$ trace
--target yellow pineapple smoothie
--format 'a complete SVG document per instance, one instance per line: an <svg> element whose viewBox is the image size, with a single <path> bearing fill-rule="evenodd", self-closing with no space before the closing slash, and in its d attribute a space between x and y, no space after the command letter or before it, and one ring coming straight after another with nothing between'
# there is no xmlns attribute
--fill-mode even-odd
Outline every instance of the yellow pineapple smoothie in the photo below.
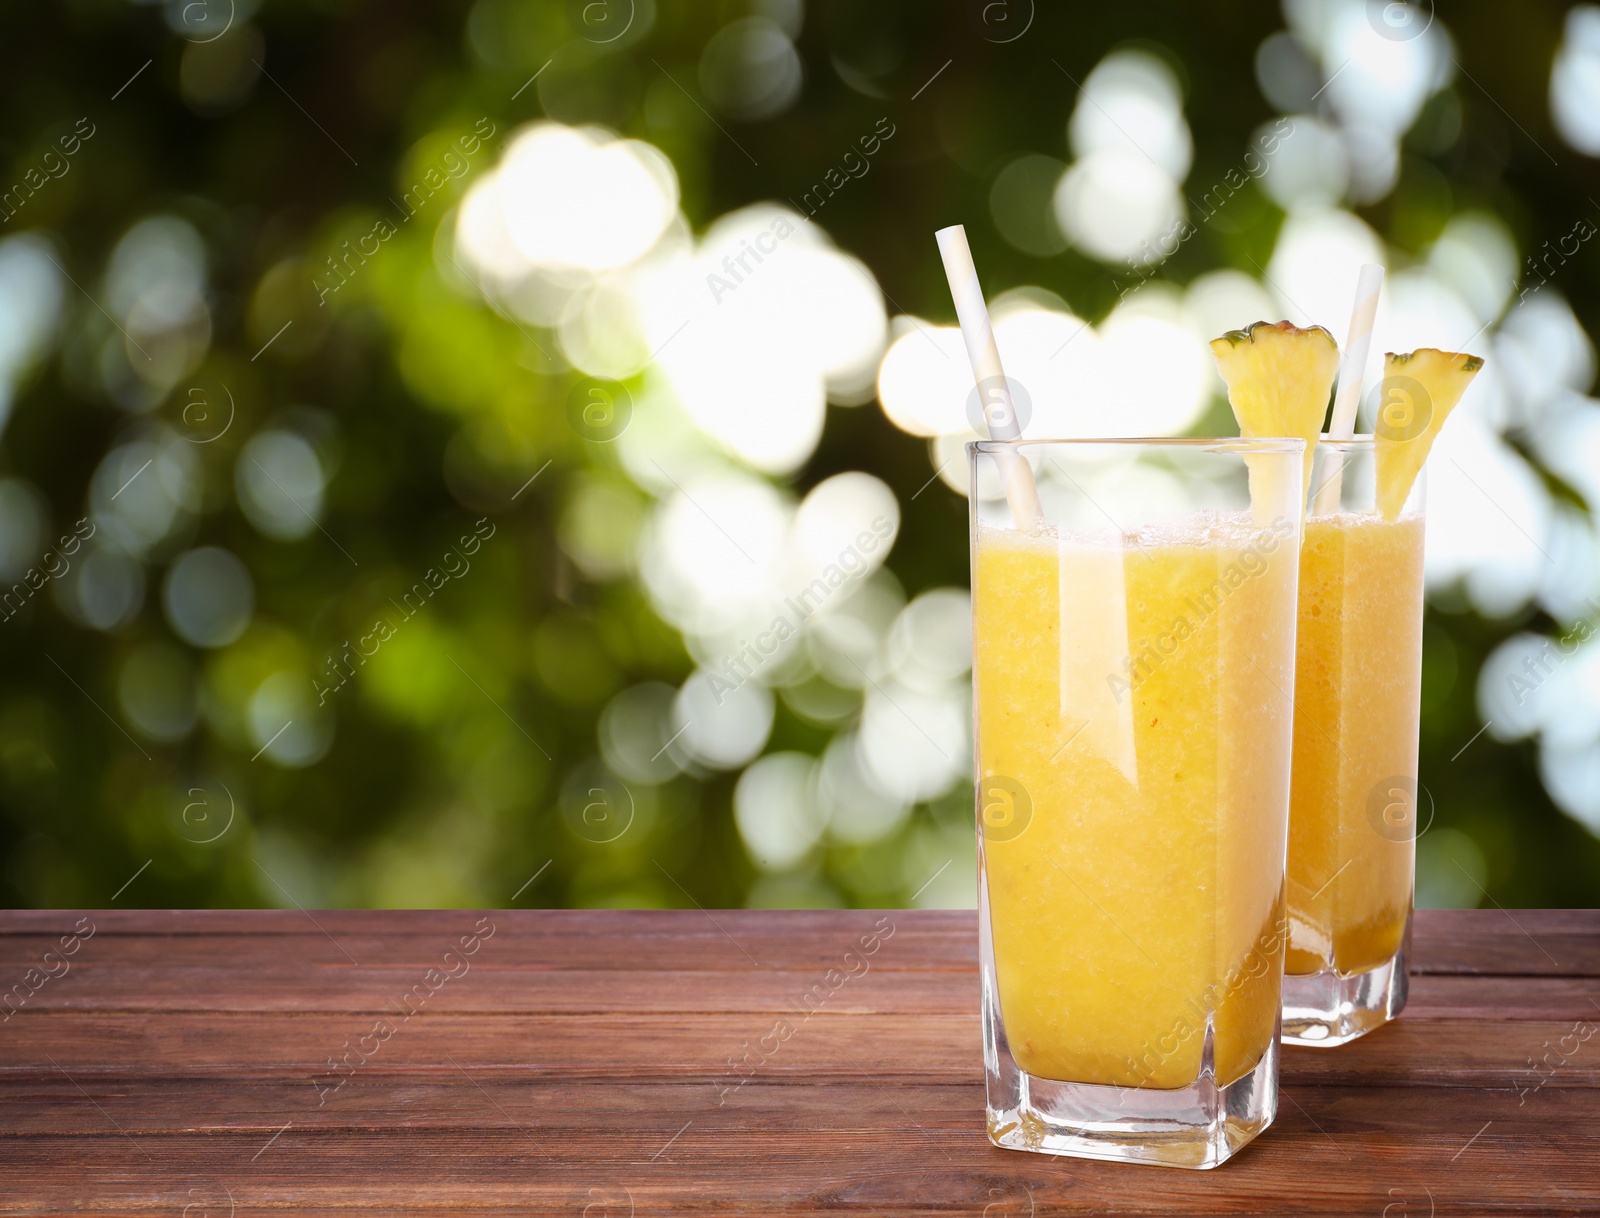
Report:
<svg viewBox="0 0 1600 1218"><path fill-rule="evenodd" d="M1288 861L1289 948L1285 970L1292 975L1315 974L1331 966L1345 976L1375 968L1390 959L1400 947L1411 905L1414 843L1406 817L1415 815L1423 596L1423 518L1418 514L1387 521L1378 512L1343 511L1307 519L1301 553L1293 765ZM1398 812L1401 832L1383 832L1384 812Z"/></svg>
<svg viewBox="0 0 1600 1218"><path fill-rule="evenodd" d="M1196 1083L1210 1025L1218 1085L1240 1078L1258 1064L1276 1033L1285 932L1283 877L1294 669L1293 610L1297 582L1296 521L1260 526L1245 512L1207 513L1124 537L977 528L974 543L974 681L983 835L982 864L1001 1019L1011 1055L1028 1074L1068 1082L1175 1089ZM990 797L1004 800L1015 820L990 819Z"/></svg>

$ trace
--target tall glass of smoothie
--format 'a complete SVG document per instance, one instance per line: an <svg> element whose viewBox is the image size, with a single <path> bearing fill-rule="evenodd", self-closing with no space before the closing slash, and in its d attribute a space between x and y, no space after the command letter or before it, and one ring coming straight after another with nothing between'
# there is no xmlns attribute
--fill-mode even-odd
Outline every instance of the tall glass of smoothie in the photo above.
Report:
<svg viewBox="0 0 1600 1218"><path fill-rule="evenodd" d="M1293 765L1288 863L1289 942L1284 992L1283 1037L1290 1043L1334 1046L1354 1039L1397 1015L1405 1004L1417 810L1424 545L1423 480L1418 476L1398 514L1378 510L1375 436L1321 440L1316 447L1301 557Z"/></svg>
<svg viewBox="0 0 1600 1218"><path fill-rule="evenodd" d="M989 1137L1002 1148L1199 1168L1216 1167L1267 1127L1276 1113L1288 821L1304 446L1302 439L985 441L969 445L983 1028ZM1019 528L1001 496L999 467L1020 456L1035 467L1044 521Z"/></svg>

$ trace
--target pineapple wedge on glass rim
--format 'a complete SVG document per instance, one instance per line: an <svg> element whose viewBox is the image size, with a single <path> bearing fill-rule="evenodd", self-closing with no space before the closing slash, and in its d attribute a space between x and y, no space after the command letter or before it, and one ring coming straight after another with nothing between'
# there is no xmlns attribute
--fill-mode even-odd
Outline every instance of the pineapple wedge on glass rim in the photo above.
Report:
<svg viewBox="0 0 1600 1218"><path fill-rule="evenodd" d="M1377 505L1384 519L1391 521L1397 519L1442 426L1485 361L1479 356L1422 348L1406 354L1387 353L1374 426Z"/></svg>
<svg viewBox="0 0 1600 1218"><path fill-rule="evenodd" d="M1244 438L1291 437L1305 440L1304 480L1310 480L1314 450L1323 426L1339 364L1339 349L1331 333L1321 326L1297 327L1287 321L1272 323L1259 321L1244 329L1229 331L1209 343L1219 371L1228 388L1228 399ZM1269 502L1278 497L1268 494L1252 494L1253 502ZM1262 472L1251 466L1252 489L1263 491L1255 482Z"/></svg>

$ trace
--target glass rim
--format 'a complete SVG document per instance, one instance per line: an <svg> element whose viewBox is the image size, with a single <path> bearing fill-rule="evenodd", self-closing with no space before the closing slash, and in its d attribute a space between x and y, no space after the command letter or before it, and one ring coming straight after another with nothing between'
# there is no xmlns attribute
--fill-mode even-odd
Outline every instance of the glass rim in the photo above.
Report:
<svg viewBox="0 0 1600 1218"><path fill-rule="evenodd" d="M1374 450L1379 437L1373 433L1358 433L1348 437L1332 438L1325 432L1319 435L1318 448L1326 447L1341 451L1364 452Z"/></svg>
<svg viewBox="0 0 1600 1218"><path fill-rule="evenodd" d="M1074 437L1070 438L1024 437L1013 440L980 439L967 442L966 447L969 455L988 454L1016 450L1030 445L1087 448L1091 447L1160 448L1167 447L1190 448L1227 453L1259 453L1304 454L1307 441L1298 437L1235 437Z"/></svg>

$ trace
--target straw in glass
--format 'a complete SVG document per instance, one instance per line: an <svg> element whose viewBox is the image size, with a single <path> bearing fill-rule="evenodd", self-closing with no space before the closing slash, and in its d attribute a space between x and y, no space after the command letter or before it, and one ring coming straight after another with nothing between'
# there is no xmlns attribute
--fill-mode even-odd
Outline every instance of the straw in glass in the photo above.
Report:
<svg viewBox="0 0 1600 1218"><path fill-rule="evenodd" d="M1354 307L1342 358L1336 395L1328 430L1329 440L1346 440L1353 437L1365 369L1370 349L1375 316L1385 271L1377 264L1363 264L1360 269ZM1314 514L1321 515L1337 512L1341 497L1343 453L1330 449L1324 464L1325 479L1315 493Z"/></svg>
<svg viewBox="0 0 1600 1218"><path fill-rule="evenodd" d="M938 230L936 236L991 440L1016 440L1022 435L1012 401L984 298L963 226L957 225ZM1031 467L1020 453L1009 449L995 453L1012 516L1019 529L1030 530L1043 519Z"/></svg>

